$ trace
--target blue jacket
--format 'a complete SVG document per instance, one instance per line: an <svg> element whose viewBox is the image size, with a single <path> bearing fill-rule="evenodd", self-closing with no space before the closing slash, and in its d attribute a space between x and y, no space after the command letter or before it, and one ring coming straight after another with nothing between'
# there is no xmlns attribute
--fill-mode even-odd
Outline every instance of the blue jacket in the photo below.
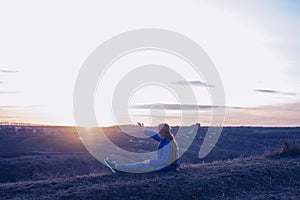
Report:
<svg viewBox="0 0 300 200"><path fill-rule="evenodd" d="M173 171L175 170L172 164L172 163L164 167L168 162L170 158L171 148L167 139L165 138L160 138L156 132L148 130L145 130L144 133L149 136L150 136L154 139L159 142L157 154L157 159L154 159L150 160L149 164L152 165L157 166L157 170L155 170L159 172L164 171ZM177 165L178 170L180 167L180 162L178 158Z"/></svg>

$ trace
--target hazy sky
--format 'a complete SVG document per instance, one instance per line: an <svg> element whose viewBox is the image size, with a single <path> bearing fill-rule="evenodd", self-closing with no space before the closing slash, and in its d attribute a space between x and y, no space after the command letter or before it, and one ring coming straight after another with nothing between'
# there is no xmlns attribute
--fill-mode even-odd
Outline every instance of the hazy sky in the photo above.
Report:
<svg viewBox="0 0 300 200"><path fill-rule="evenodd" d="M176 31L187 36L199 44L207 53L214 62L223 82L226 98L226 116L225 125L252 125L291 126L300 125L300 66L300 2L291 0L237 1L198 1L194 0L178 1L144 1L140 0L118 1L80 1L70 0L60 1L0 0L0 121L9 121L60 124L73 124L73 92L76 78L82 65L92 51L103 42L115 35L138 28L161 28ZM111 104L114 88L122 77L136 66L154 63L165 64L186 78L186 82L175 82L173 87L191 87L196 95L198 105L211 105L209 89L214 87L195 74L188 64L176 57L163 52L145 51L131 54L119 60L112 66L103 79L104 88L99 87L95 94L95 112L100 125L115 124L111 112ZM165 89L156 85L150 85L141 88L135 92L129 102L132 121L143 121L148 124L160 122L163 113L167 115L166 121L172 124L179 124L180 113L175 104L180 104L174 95ZM209 125L210 109L202 106L199 119L195 117L195 113L190 109L190 123L198 122ZM160 103L166 110L162 112L158 110L153 113L149 112L149 104ZM135 105L143 105L135 109Z"/></svg>

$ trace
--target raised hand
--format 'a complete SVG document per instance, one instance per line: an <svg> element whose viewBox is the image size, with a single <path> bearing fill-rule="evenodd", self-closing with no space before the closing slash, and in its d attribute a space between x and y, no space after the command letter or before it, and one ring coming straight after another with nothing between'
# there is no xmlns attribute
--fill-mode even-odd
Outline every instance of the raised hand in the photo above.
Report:
<svg viewBox="0 0 300 200"><path fill-rule="evenodd" d="M144 127L144 123L138 122L137 123L140 127Z"/></svg>

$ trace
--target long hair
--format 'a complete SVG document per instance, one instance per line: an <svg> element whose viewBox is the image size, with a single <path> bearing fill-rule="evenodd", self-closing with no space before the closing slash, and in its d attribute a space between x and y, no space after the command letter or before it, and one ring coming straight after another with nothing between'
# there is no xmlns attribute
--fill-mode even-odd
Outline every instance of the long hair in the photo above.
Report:
<svg viewBox="0 0 300 200"><path fill-rule="evenodd" d="M164 123L158 126L159 131L162 133L167 140L168 141L168 145L170 145L170 149L171 149L169 161L172 165L176 171L178 166L179 153L178 146L176 141L173 135L173 134L170 133L170 126L168 124Z"/></svg>

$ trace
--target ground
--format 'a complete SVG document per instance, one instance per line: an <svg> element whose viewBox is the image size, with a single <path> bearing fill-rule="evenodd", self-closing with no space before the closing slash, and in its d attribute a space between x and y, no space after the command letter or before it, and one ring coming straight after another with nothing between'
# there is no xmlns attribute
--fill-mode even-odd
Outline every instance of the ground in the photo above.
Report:
<svg viewBox="0 0 300 200"><path fill-rule="evenodd" d="M291 150L299 146L281 146L287 140L299 141L299 129L241 128L226 128L214 150L204 159L200 160L194 155L198 150L198 143L196 139L192 146L182 157L182 167L179 172L165 173L131 174L123 173L113 174L101 163L88 154L81 144L73 128L43 127L20 128L16 133L15 127L0 127L0 141L1 145L0 154L0 199L58 199L63 198L78 199L299 199L300 193L300 152ZM204 127L197 136L199 144ZM132 141L131 145L134 147L139 144Z"/></svg>
<svg viewBox="0 0 300 200"><path fill-rule="evenodd" d="M252 157L225 161L220 161L204 164L194 164L183 166L180 172L176 172L160 174L155 173L143 174L125 174L127 173L114 174L106 173L83 176L79 176L38 181L30 181L0 184L0 196L5 199L16 198L26 199L33 198L54 199L58 198L81 199L298 199L300 195L300 158L276 158Z"/></svg>

